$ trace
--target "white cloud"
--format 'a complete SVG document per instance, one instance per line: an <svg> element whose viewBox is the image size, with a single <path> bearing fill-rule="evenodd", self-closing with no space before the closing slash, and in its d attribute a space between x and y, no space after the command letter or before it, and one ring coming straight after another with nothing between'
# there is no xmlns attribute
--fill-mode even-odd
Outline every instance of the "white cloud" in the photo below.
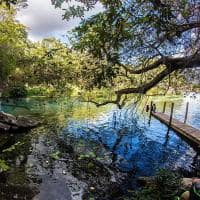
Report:
<svg viewBox="0 0 200 200"><path fill-rule="evenodd" d="M51 4L51 0L28 0L28 7L19 11L18 10L17 16L16 18L23 24L28 27L29 37L32 41L37 41L47 37L54 37L59 38L64 41L67 40L61 37L66 34L67 32L79 24L80 20L81 19L74 18L76 19L71 19L70 21L62 20L62 16L63 12L60 8L55 9L55 7ZM94 10L93 10L86 15L88 16L92 15L102 10L102 6L98 3L97 5Z"/></svg>

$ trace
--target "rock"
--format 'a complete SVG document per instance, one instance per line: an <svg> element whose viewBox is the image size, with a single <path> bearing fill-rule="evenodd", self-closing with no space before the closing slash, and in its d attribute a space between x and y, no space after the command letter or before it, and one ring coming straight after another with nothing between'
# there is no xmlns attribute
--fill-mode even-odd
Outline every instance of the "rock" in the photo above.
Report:
<svg viewBox="0 0 200 200"><path fill-rule="evenodd" d="M0 131L5 132L9 131L11 127L10 125L4 124L0 122Z"/></svg>
<svg viewBox="0 0 200 200"><path fill-rule="evenodd" d="M155 177L139 177L138 179L138 183L142 186L149 186L156 185ZM182 183L181 185L182 189L186 190L190 188L191 187L193 182L198 181L200 182L200 178L184 178L182 179Z"/></svg>
<svg viewBox="0 0 200 200"><path fill-rule="evenodd" d="M0 112L0 131L3 132L8 132L10 131L15 132L19 131L33 128L37 126L39 124L36 121L22 116L16 117L10 114L4 112Z"/></svg>
<svg viewBox="0 0 200 200"><path fill-rule="evenodd" d="M10 114L2 112L0 112L0 122L4 124L12 125L16 125L17 124L17 120L16 117Z"/></svg>
<svg viewBox="0 0 200 200"><path fill-rule="evenodd" d="M31 127L29 128L36 127L38 124L39 123L34 120L30 119L29 119L25 117L21 116L20 116L18 117L17 118L17 123L16 123L18 127L23 128L24 128Z"/></svg>
<svg viewBox="0 0 200 200"><path fill-rule="evenodd" d="M182 183L183 190L184 188L185 190L190 188L194 182L200 182L200 178L183 178Z"/></svg>
<svg viewBox="0 0 200 200"><path fill-rule="evenodd" d="M144 186L149 186L157 184L155 182L155 177L139 177L137 180L139 184L139 185Z"/></svg>

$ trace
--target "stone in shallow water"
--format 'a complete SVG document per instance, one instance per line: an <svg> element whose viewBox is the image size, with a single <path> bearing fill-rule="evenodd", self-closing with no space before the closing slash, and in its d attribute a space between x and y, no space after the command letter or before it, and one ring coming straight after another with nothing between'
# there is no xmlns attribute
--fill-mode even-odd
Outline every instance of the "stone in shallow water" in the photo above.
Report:
<svg viewBox="0 0 200 200"><path fill-rule="evenodd" d="M0 122L11 125L16 125L17 121L16 117L10 114L4 112L0 112Z"/></svg>
<svg viewBox="0 0 200 200"><path fill-rule="evenodd" d="M18 117L17 118L17 126L22 128L33 127L37 126L38 124L39 123L34 120L30 119L29 119L25 117L21 116L20 116Z"/></svg>
<svg viewBox="0 0 200 200"><path fill-rule="evenodd" d="M61 177L57 180L56 180L54 176L54 179L53 179L49 177L46 177L44 182L41 184L40 189L40 193L32 199L35 200L72 200L72 194L69 189L66 185L65 179Z"/></svg>
<svg viewBox="0 0 200 200"><path fill-rule="evenodd" d="M0 131L3 132L16 131L25 129L29 129L37 126L38 124L38 122L34 120L24 117L21 116L17 117L14 116L10 114L2 112L0 112Z"/></svg>

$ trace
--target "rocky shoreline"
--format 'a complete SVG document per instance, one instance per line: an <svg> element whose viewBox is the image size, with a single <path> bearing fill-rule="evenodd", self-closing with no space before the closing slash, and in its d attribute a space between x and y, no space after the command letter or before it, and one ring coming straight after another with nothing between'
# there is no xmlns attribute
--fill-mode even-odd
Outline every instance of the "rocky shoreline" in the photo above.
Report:
<svg viewBox="0 0 200 200"><path fill-rule="evenodd" d="M38 126L39 123L36 121L32 119L26 118L28 117L19 116L15 117L15 116L4 112L0 112L0 133L11 132L17 132L25 130L28 130L37 126Z"/></svg>

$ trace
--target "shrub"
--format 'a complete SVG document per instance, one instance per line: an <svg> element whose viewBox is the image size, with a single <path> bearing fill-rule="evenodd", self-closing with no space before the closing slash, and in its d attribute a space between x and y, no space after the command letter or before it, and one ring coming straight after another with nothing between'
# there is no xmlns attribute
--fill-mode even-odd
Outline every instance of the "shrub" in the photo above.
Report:
<svg viewBox="0 0 200 200"><path fill-rule="evenodd" d="M157 188L160 198L164 200L164 199L169 200L173 200L175 196L179 193L181 184L181 178L179 174L172 172L166 169L163 169L159 171L156 176L156 184Z"/></svg>
<svg viewBox="0 0 200 200"><path fill-rule="evenodd" d="M155 184L151 185L141 189L142 190L134 191L132 193L131 198L127 198L130 200L174 200L176 196L178 196L179 195L181 190L180 189L182 179L181 179L180 175L169 170L165 169L161 169L156 175L154 181L155 179Z"/></svg>
<svg viewBox="0 0 200 200"><path fill-rule="evenodd" d="M27 94L28 94L25 86L12 86L9 90L9 97L14 98L22 98L27 96Z"/></svg>

